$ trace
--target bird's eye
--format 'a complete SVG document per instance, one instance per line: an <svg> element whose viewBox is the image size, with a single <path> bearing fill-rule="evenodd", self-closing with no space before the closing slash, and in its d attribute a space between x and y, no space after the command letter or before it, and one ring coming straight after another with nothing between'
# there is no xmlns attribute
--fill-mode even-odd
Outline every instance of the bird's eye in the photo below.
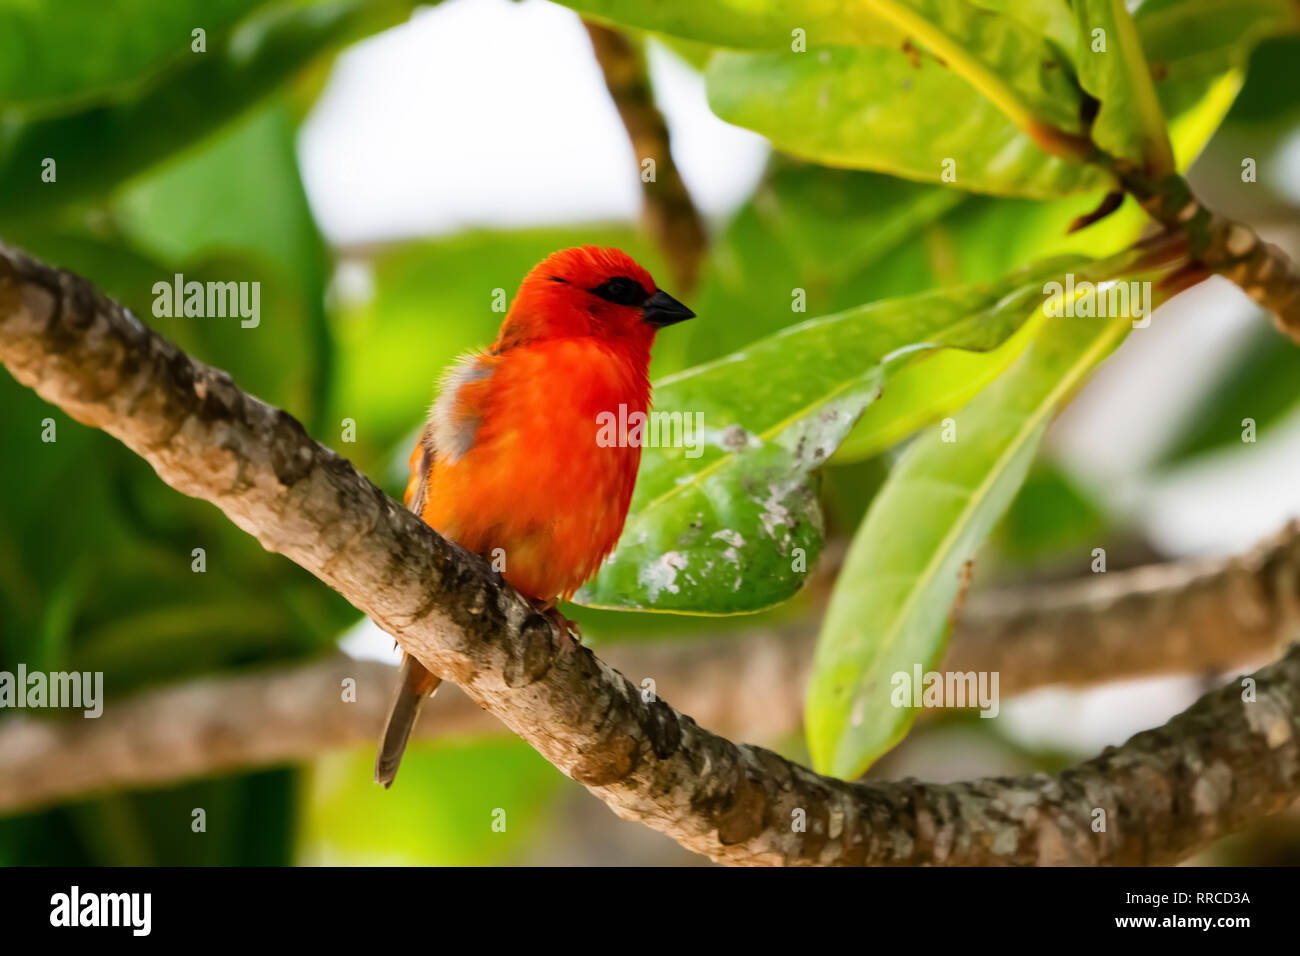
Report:
<svg viewBox="0 0 1300 956"><path fill-rule="evenodd" d="M621 305L640 305L644 303L648 296L643 286L635 280L624 276L615 276L588 291L610 302Z"/></svg>

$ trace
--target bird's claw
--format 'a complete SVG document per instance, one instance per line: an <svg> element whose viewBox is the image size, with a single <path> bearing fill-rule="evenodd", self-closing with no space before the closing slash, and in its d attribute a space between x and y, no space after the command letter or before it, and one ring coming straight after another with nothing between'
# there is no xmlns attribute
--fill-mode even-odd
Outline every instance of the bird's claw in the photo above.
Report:
<svg viewBox="0 0 1300 956"><path fill-rule="evenodd" d="M581 645L583 638L581 628L578 622L563 615L555 605L548 603L539 607L540 612L564 635L570 638L572 646Z"/></svg>

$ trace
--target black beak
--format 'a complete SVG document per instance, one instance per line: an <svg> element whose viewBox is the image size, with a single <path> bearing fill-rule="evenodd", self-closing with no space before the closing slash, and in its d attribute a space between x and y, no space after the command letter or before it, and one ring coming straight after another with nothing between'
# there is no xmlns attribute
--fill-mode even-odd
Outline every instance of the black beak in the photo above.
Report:
<svg viewBox="0 0 1300 956"><path fill-rule="evenodd" d="M662 291L657 291L654 295L650 296L644 306L643 320L656 328L662 328L694 317L695 313L673 297Z"/></svg>

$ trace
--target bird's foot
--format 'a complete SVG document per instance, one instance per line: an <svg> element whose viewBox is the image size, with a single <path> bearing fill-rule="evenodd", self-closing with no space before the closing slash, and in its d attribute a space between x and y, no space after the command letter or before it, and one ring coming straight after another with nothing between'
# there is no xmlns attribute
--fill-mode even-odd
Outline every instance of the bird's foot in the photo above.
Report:
<svg viewBox="0 0 1300 956"><path fill-rule="evenodd" d="M558 609L553 602L536 602L540 612L558 628L561 633L570 637L575 646L582 643L582 632L578 622L563 615Z"/></svg>

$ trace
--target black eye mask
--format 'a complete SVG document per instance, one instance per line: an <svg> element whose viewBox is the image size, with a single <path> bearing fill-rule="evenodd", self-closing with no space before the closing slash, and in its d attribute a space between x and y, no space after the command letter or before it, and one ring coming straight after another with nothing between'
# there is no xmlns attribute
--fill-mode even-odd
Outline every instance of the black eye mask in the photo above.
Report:
<svg viewBox="0 0 1300 956"><path fill-rule="evenodd" d="M588 291L603 299L619 305L643 305L649 297L643 286L635 280L624 276L615 276Z"/></svg>

